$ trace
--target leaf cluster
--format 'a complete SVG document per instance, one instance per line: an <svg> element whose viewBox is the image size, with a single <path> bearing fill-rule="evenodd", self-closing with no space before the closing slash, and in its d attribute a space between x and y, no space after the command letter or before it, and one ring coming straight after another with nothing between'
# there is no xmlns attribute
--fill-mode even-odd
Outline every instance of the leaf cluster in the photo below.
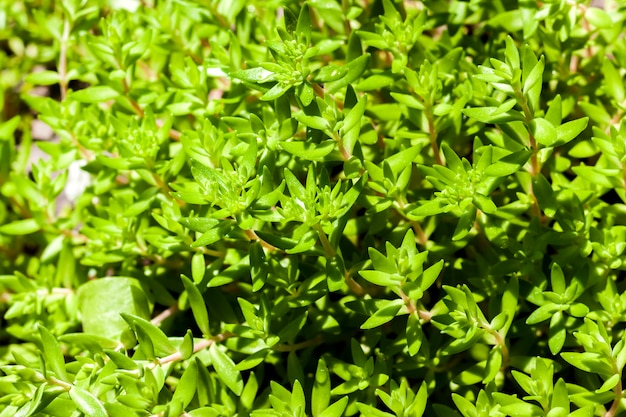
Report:
<svg viewBox="0 0 626 417"><path fill-rule="evenodd" d="M248 416L252 417L429 416L618 416L626 409L622 376L626 360L626 140L624 76L626 72L626 4L622 1L396 1L392 0L246 1L0 0L0 416Z"/></svg>

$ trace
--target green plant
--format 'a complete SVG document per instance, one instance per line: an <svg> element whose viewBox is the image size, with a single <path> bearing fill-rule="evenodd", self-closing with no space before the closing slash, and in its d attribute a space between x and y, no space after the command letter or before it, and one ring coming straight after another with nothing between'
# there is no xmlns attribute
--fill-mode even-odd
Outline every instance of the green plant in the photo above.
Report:
<svg viewBox="0 0 626 417"><path fill-rule="evenodd" d="M0 0L0 416L403 416L618 416L626 410L622 373L626 360L626 284L624 280L626 237L626 95L622 81L626 72L625 3L621 1L395 1L391 0L219 1Z"/></svg>

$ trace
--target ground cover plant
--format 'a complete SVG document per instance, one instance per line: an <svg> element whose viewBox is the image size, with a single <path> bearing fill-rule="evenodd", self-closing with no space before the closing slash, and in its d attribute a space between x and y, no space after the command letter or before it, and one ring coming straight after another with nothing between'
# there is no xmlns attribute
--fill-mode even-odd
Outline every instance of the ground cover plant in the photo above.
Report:
<svg viewBox="0 0 626 417"><path fill-rule="evenodd" d="M345 416L618 416L626 412L622 375L626 360L626 182L625 1L394 0L227 1L0 0L0 416L292 416L334 417Z"/></svg>

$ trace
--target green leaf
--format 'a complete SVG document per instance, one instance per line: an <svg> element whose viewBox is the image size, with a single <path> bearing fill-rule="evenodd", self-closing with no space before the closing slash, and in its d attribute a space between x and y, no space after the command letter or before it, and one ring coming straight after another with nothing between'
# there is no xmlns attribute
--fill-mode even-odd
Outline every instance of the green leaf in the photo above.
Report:
<svg viewBox="0 0 626 417"><path fill-rule="evenodd" d="M304 310L304 312L291 319L288 324L287 324L279 331L277 335L281 341L288 342L292 341L298 334L302 328L305 324L308 316L308 312Z"/></svg>
<svg viewBox="0 0 626 417"><path fill-rule="evenodd" d="M558 142L557 131L555 127L551 123L545 119L541 118L536 118L531 121L530 126L531 133L533 134L537 142L545 146L552 146Z"/></svg>
<svg viewBox="0 0 626 417"><path fill-rule="evenodd" d="M47 367L55 373L56 377L64 381L68 381L68 376L66 370L64 357L56 339L43 325L39 325L38 329L43 347L43 352Z"/></svg>
<svg viewBox="0 0 626 417"><path fill-rule="evenodd" d="M5 121L0 124L0 139L5 141L10 140L14 137L14 133L19 126L21 121L21 116L15 116ZM4 156L5 162L9 163L6 159L7 155ZM2 152L0 152L0 157L2 157ZM8 168L8 164L5 168L6 169Z"/></svg>
<svg viewBox="0 0 626 417"><path fill-rule="evenodd" d="M330 395L331 387L329 371L323 358L319 358L312 392L311 403L312 413L313 417L321 417L323 413L328 407L330 403Z"/></svg>
<svg viewBox="0 0 626 417"><path fill-rule="evenodd" d="M187 367L183 373L176 387L176 389L172 397L172 402L181 404L184 409L191 402L197 391L198 377L198 367L203 365L198 365L198 360L196 359L188 362Z"/></svg>
<svg viewBox="0 0 626 417"><path fill-rule="evenodd" d="M381 417L395 417L392 414L382 411L370 405L359 402L357 402L356 405L362 416Z"/></svg>
<svg viewBox="0 0 626 417"><path fill-rule="evenodd" d="M566 287L565 278L562 270L558 263L554 262L551 268L551 283L552 289L555 293L560 294L565 294Z"/></svg>
<svg viewBox="0 0 626 417"><path fill-rule="evenodd" d="M314 417L339 417L343 416L344 411L347 406L349 401L349 397L345 396L340 399L328 407L324 410L317 416L314 413Z"/></svg>
<svg viewBox="0 0 626 417"><path fill-rule="evenodd" d="M242 393L244 386L243 380L233 361L214 343L209 349L209 353L214 368L219 378L234 394L238 396Z"/></svg>
<svg viewBox="0 0 626 417"><path fill-rule="evenodd" d="M210 337L209 321L207 309L204 299L196 285L187 277L181 274L181 279L183 282L189 301L193 315L199 328L205 337Z"/></svg>
<svg viewBox="0 0 626 417"><path fill-rule="evenodd" d="M157 357L155 350L155 346L153 340L143 327L136 327L133 329L138 343L138 350L140 350L145 358L149 361L155 361Z"/></svg>
<svg viewBox="0 0 626 417"><path fill-rule="evenodd" d="M501 369L503 360L501 347L499 345L494 347L490 350L485 368L483 382L485 384L487 384L495 379Z"/></svg>
<svg viewBox="0 0 626 417"><path fill-rule="evenodd" d="M205 257L201 252L196 252L192 257L191 261L192 277L195 284L200 284L204 278L206 272Z"/></svg>
<svg viewBox="0 0 626 417"><path fill-rule="evenodd" d="M326 84L327 91L332 94L349 84L359 79L368 67L370 57L370 53L364 53L366 54L361 54L356 58L348 62L344 67L347 69L346 74L343 78Z"/></svg>
<svg viewBox="0 0 626 417"><path fill-rule="evenodd" d="M259 386L257 379L254 372L250 372L250 375L245 385L240 398L241 403L245 410L252 410L254 405L254 400L256 399Z"/></svg>
<svg viewBox="0 0 626 417"><path fill-rule="evenodd" d="M492 123L496 124L517 121L523 121L524 117L518 110L510 110L504 113L502 113L499 107L475 107L473 108L462 109L462 112L469 117L483 123Z"/></svg>
<svg viewBox="0 0 626 417"><path fill-rule="evenodd" d="M597 123L604 125L607 125L611 123L611 116L603 106L583 101L578 104L589 118Z"/></svg>
<svg viewBox="0 0 626 417"><path fill-rule="evenodd" d="M520 170L520 169L529 159L532 153L531 151L525 150L521 150L508 155L502 158L488 167L484 171L486 175L497 177L507 177Z"/></svg>
<svg viewBox="0 0 626 417"><path fill-rule="evenodd" d="M404 305L404 301L400 299L397 300L387 301L383 304L384 306L376 310L373 315L369 318L361 325L361 329L371 329L377 327L390 321L395 318L397 314Z"/></svg>
<svg viewBox="0 0 626 417"><path fill-rule="evenodd" d="M534 192L540 207L547 217L553 217L556 213L558 205L551 185L546 178L541 173L532 178L533 191Z"/></svg>
<svg viewBox="0 0 626 417"><path fill-rule="evenodd" d="M77 101L85 103L101 103L119 97L120 93L114 89L108 86L91 86L73 93L69 96Z"/></svg>
<svg viewBox="0 0 626 417"><path fill-rule="evenodd" d="M343 121L343 125L341 129L342 136L353 129L360 128L367 102L367 96L364 96L358 100L357 104L348 111Z"/></svg>
<svg viewBox="0 0 626 417"><path fill-rule="evenodd" d="M609 391L614 389L620 381L620 379L621 379L619 374L614 374L603 383L602 386L595 391L597 393L601 393Z"/></svg>
<svg viewBox="0 0 626 417"><path fill-rule="evenodd" d="M457 174L465 175L465 169L461 160L456 153L446 143L442 143L441 149L445 157L448 168L449 168Z"/></svg>
<svg viewBox="0 0 626 417"><path fill-rule="evenodd" d="M271 350L269 348L265 348L259 350L252 354L248 356L236 365L236 370L243 371L248 370L253 368L264 362L266 358L269 354Z"/></svg>
<svg viewBox="0 0 626 417"><path fill-rule="evenodd" d="M414 160L420 152L421 148L417 146L414 146L395 153L391 156L385 159L385 161L389 166L395 177L397 177L408 166L412 165Z"/></svg>
<svg viewBox="0 0 626 417"><path fill-rule="evenodd" d="M561 310L555 312L551 319L550 323L548 344L551 352L554 355L558 354L561 350L565 342L566 335L565 318Z"/></svg>
<svg viewBox="0 0 626 417"><path fill-rule="evenodd" d="M260 242L256 241L250 246L250 269L252 281L252 291L256 292L262 289L266 282L269 272L269 268L263 248Z"/></svg>
<svg viewBox="0 0 626 417"><path fill-rule="evenodd" d="M72 401L75 403L79 410L87 416L94 417L108 417L108 414L102 403L90 392L78 386L72 386L69 391L69 395Z"/></svg>
<svg viewBox="0 0 626 417"><path fill-rule="evenodd" d="M23 220L19 220L0 226L0 234L11 235L25 235L34 233L40 230L41 228L38 223L35 219L25 219Z"/></svg>
<svg viewBox="0 0 626 417"><path fill-rule="evenodd" d="M390 274L385 272L365 270L366 271L359 271L359 273L363 278L372 283L383 287L399 285L401 281L401 277L396 274Z"/></svg>
<svg viewBox="0 0 626 417"><path fill-rule="evenodd" d="M550 104L547 113L546 111L545 119L552 123L555 127L559 126L562 120L562 102L561 95L557 95Z"/></svg>
<svg viewBox="0 0 626 417"><path fill-rule="evenodd" d="M306 126L314 129L322 131L326 131L330 129L330 125L328 121L324 118L319 116L313 116L307 115L301 112L295 114L295 118L301 123Z"/></svg>
<svg viewBox="0 0 626 417"><path fill-rule="evenodd" d="M410 211L410 215L415 216L424 217L428 216L432 216L446 212L450 210L451 206L447 203L439 199L433 199L435 200L424 202L426 203L421 204L416 208L414 210Z"/></svg>
<svg viewBox="0 0 626 417"><path fill-rule="evenodd" d="M303 159L311 161L324 161L329 154L336 148L336 142L328 140L330 141L324 141L318 144L301 141L289 141L281 142L280 145L283 149L291 154Z"/></svg>
<svg viewBox="0 0 626 417"><path fill-rule="evenodd" d="M180 345L179 350L182 359L185 360L189 359L193 353L194 349L194 340L192 332L188 329Z"/></svg>
<svg viewBox="0 0 626 417"><path fill-rule="evenodd" d="M559 306L552 303L544 304L532 312L526 320L526 324L536 324L544 321L550 318L559 310Z"/></svg>
<svg viewBox="0 0 626 417"><path fill-rule="evenodd" d="M495 204L491 199L479 193L475 193L473 197L473 204L479 209L483 212L487 214L493 214L497 212L497 208Z"/></svg>
<svg viewBox="0 0 626 417"><path fill-rule="evenodd" d="M124 330L128 328L126 321L122 318L121 313L128 313L145 319L149 319L151 308L145 292L138 280L124 277L107 277L89 281L78 288L78 303L84 332L104 337L110 339L118 340Z"/></svg>
<svg viewBox="0 0 626 417"><path fill-rule="evenodd" d="M300 382L297 378L293 384L293 386L290 405L292 410L295 410L299 408L303 408L306 403L305 395ZM295 352L290 352L290 354L293 358L295 356Z"/></svg>
<svg viewBox="0 0 626 417"><path fill-rule="evenodd" d="M501 307L502 313L506 314L507 319L506 323L501 330L505 335L511 325L516 313L519 300L519 283L517 277L513 276L506 287L504 292L502 296Z"/></svg>
<svg viewBox="0 0 626 417"><path fill-rule="evenodd" d="M104 352L116 366L122 369L130 370L134 370L138 369L138 364L133 360L126 355L117 351L108 349L103 349Z"/></svg>
<svg viewBox="0 0 626 417"><path fill-rule="evenodd" d="M47 70L35 72L28 74L25 78L26 82L38 85L51 85L59 83L60 77L58 72Z"/></svg>
<svg viewBox="0 0 626 417"><path fill-rule="evenodd" d="M506 40L505 57L506 62L511 70L519 69L521 68L519 52L511 36L507 36Z"/></svg>
<svg viewBox="0 0 626 417"><path fill-rule="evenodd" d="M622 77L611 61L607 58L605 58L602 64L603 83L605 87L607 94L611 97L618 103L622 103L625 97L623 81Z"/></svg>
<svg viewBox="0 0 626 417"><path fill-rule="evenodd" d="M589 118L585 117L564 123L556 128L557 137L556 144L561 145L568 143L572 140L576 138L579 134L583 132L587 126Z"/></svg>
<svg viewBox="0 0 626 417"><path fill-rule="evenodd" d="M524 81L523 88L523 92L525 95L528 94L530 90L539 86L540 86L542 82L542 78L545 66L545 60L543 56L542 56L532 69L529 74Z"/></svg>
<svg viewBox="0 0 626 417"><path fill-rule="evenodd" d="M257 68L248 69L231 73L231 77L254 83L263 83L270 82L275 80L275 74L270 71L260 67L255 67Z"/></svg>
<svg viewBox="0 0 626 417"><path fill-rule="evenodd" d="M464 417L476 417L476 408L470 401L456 393L452 393L452 400Z"/></svg>
<svg viewBox="0 0 626 417"><path fill-rule="evenodd" d="M124 319L136 332L138 326L150 340L155 349L156 355L163 357L167 356L177 351L174 345L170 341L164 332L149 321L135 315L121 312L121 314Z"/></svg>
<svg viewBox="0 0 626 417"><path fill-rule="evenodd" d="M424 380L420 385L420 387L408 409L405 413L405 416L423 416L426 406L428 403L428 390L427 385Z"/></svg>
<svg viewBox="0 0 626 417"><path fill-rule="evenodd" d="M390 92L391 96L399 103L411 108L419 110L424 110L425 108L424 103L417 98L411 95L398 93L396 92Z"/></svg>
<svg viewBox="0 0 626 417"><path fill-rule="evenodd" d="M614 373L612 366L608 364L601 354L593 352L561 352L560 354L563 359L575 367L586 372L598 374L607 378L610 378Z"/></svg>
<svg viewBox="0 0 626 417"><path fill-rule="evenodd" d="M262 95L261 100L268 101L272 101L277 99L284 95L287 91L293 87L293 85L288 83L278 82L280 83L275 84L272 88Z"/></svg>
<svg viewBox="0 0 626 417"><path fill-rule="evenodd" d="M554 387L552 396L551 401L551 408L561 408L566 410L570 410L570 402L568 393L568 389L566 383L563 378L559 378Z"/></svg>
<svg viewBox="0 0 626 417"><path fill-rule="evenodd" d="M409 316L407 321L406 330L406 334L408 351L411 356L414 356L418 353L421 346L424 335L421 325L418 312L412 312Z"/></svg>
<svg viewBox="0 0 626 417"><path fill-rule="evenodd" d="M466 237L472 229L476 218L477 211L475 206L471 206L462 214L458 222L453 235L452 240L457 241L462 239Z"/></svg>
<svg viewBox="0 0 626 417"><path fill-rule="evenodd" d="M305 81L297 86L296 89L297 94L303 106L309 106L315 98L315 92L312 86L309 82Z"/></svg>
<svg viewBox="0 0 626 417"><path fill-rule="evenodd" d="M314 79L317 82L324 83L338 80L345 76L347 70L344 66L332 65L328 65L321 68L317 73Z"/></svg>
<svg viewBox="0 0 626 417"><path fill-rule="evenodd" d="M590 24L599 29L608 29L612 27L614 23L609 14L604 10L598 7L589 7L585 9L585 19L587 19Z"/></svg>
<svg viewBox="0 0 626 417"><path fill-rule="evenodd" d="M310 14L309 5L305 2L301 7L296 27L296 35L302 39L304 43L309 44L311 37L312 27Z"/></svg>
<svg viewBox="0 0 626 417"><path fill-rule="evenodd" d="M220 240L235 227L235 221L223 220L215 227L205 232L197 239L191 244L191 248L197 248L207 246L212 244Z"/></svg>
<svg viewBox="0 0 626 417"><path fill-rule="evenodd" d="M425 270L422 274L420 281L420 287L422 291L426 291L435 281L439 276L444 265L444 260L442 259Z"/></svg>

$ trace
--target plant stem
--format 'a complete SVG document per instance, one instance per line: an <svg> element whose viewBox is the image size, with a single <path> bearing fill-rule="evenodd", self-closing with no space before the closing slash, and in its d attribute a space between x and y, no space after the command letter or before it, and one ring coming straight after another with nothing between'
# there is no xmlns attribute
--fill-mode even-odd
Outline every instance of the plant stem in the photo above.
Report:
<svg viewBox="0 0 626 417"><path fill-rule="evenodd" d="M433 150L435 161L437 164L445 166L445 161L442 159L437 141L437 133L435 127L434 119L431 107L426 107L425 112L427 119L428 123L429 137L432 150Z"/></svg>
<svg viewBox="0 0 626 417"><path fill-rule="evenodd" d="M144 114L144 110L141 107L134 99L130 97L130 87L125 79L123 81L123 86L125 94L134 110L139 117L143 118L145 113Z"/></svg>
<svg viewBox="0 0 626 417"><path fill-rule="evenodd" d="M529 106L527 101L520 87L514 85L515 93L518 102L522 108L525 119L524 123L529 136L529 144L532 152L531 157L531 162L530 173L532 178L534 178L541 173L541 167L538 158L538 146L536 140L530 128L530 124L533 119L533 113ZM544 218L542 215L540 207L533 188L532 179L531 180L529 192L533 202L533 209L535 216L539 218L543 224Z"/></svg>
<svg viewBox="0 0 626 417"><path fill-rule="evenodd" d="M178 304L174 304L154 317L151 321L152 324L157 325L161 323L166 319L172 316L177 312L179 311L179 309Z"/></svg>
<svg viewBox="0 0 626 417"><path fill-rule="evenodd" d="M196 353L209 347L213 344L220 342L234 336L234 334L230 332L224 332L212 337L208 339L203 339L197 343L194 343L193 353ZM175 362L182 360L181 352L176 352L160 359L150 366L150 368L154 368L158 365L164 365L168 363Z"/></svg>
<svg viewBox="0 0 626 417"><path fill-rule="evenodd" d="M290 352L318 345L324 342L324 338L320 335L313 338L293 345L287 344L283 344L277 345L272 347L272 349L278 352Z"/></svg>
<svg viewBox="0 0 626 417"><path fill-rule="evenodd" d="M326 234L319 223L312 227L318 232L319 239L321 244L324 249L327 260L329 260L336 256L336 251L330 243ZM344 279L351 291L360 296L366 293L365 289L353 279L349 271L344 267Z"/></svg>
<svg viewBox="0 0 626 417"><path fill-rule="evenodd" d="M397 213L409 222L414 231L417 238L418 242L422 247L426 247L428 243L428 238L422 228L420 224L416 221L411 219L406 215L404 211L406 205L402 199L398 199L392 204Z"/></svg>
<svg viewBox="0 0 626 417"><path fill-rule="evenodd" d="M615 388L615 397L612 404L610 408L604 415L604 417L614 417L616 414L619 408L621 401L623 397L623 388L621 378L620 379L616 387Z"/></svg>
<svg viewBox="0 0 626 417"><path fill-rule="evenodd" d="M244 230L245 235L247 236L249 240L254 241L258 241L260 242L262 246L271 251L273 251L277 249L276 247L265 241L258 236L253 230L249 229L248 230Z"/></svg>
<svg viewBox="0 0 626 417"><path fill-rule="evenodd" d="M181 137L181 132L178 131L174 129L170 129L168 134L171 139L175 141L180 141ZM159 129L164 125L163 121L157 118L156 123L156 124Z"/></svg>
<svg viewBox="0 0 626 417"><path fill-rule="evenodd" d="M320 242L321 243L324 250L327 258L332 258L336 255L336 251L332 246L330 243L326 234L323 230L320 224L319 223L314 226L315 231L316 230L317 230Z"/></svg>

